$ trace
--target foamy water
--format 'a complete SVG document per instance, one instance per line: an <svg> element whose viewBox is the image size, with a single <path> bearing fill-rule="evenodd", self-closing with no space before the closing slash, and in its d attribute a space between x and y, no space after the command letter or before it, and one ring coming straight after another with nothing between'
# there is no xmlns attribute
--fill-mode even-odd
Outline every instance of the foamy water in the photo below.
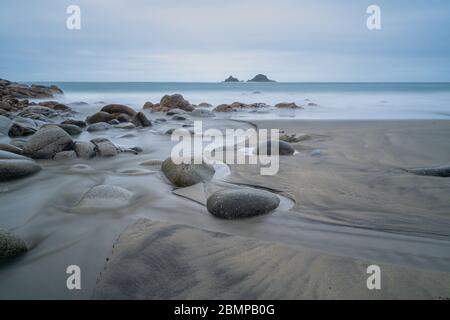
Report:
<svg viewBox="0 0 450 320"><path fill-rule="evenodd" d="M239 102L250 103L262 102L271 105L281 102L294 102L304 107L304 110L284 110L262 109L255 112L245 112L233 113L231 117L262 118L275 118L282 117L306 119L450 119L450 83L174 83L161 83L143 82L127 83L74 82L70 83L55 83L64 90L65 94L61 99L66 103L82 101L92 104L99 102L128 104L138 109L147 101L155 103L159 101L164 94L180 93L193 104L208 102L214 106L225 103ZM318 106L307 106L311 102Z"/></svg>

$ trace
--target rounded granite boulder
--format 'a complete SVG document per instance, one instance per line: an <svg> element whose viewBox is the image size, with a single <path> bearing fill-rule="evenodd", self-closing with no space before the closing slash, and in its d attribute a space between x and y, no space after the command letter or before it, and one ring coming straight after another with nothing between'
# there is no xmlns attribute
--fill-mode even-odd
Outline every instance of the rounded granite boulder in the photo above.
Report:
<svg viewBox="0 0 450 320"><path fill-rule="evenodd" d="M71 136L65 131L59 127L54 125L50 125L40 128L25 144L23 150L23 154L32 158L37 159L52 159L57 152L64 151L71 149L73 142Z"/></svg>
<svg viewBox="0 0 450 320"><path fill-rule="evenodd" d="M27 246L24 240L13 234L5 230L0 229L0 260L2 260L14 257L24 253L28 250Z"/></svg>
<svg viewBox="0 0 450 320"><path fill-rule="evenodd" d="M208 164L204 162L200 164L194 164L192 159L192 164L175 164L169 156L162 164L161 167L162 171L171 183L178 187L185 187L193 185L200 182L210 180L214 176L215 170L213 166Z"/></svg>
<svg viewBox="0 0 450 320"><path fill-rule="evenodd" d="M207 200L207 210L213 215L219 218L226 219L232 219L245 218L265 214L276 209L280 203L280 199L275 195L267 191L246 189L239 189L235 190L225 190L219 191L211 195Z"/></svg>

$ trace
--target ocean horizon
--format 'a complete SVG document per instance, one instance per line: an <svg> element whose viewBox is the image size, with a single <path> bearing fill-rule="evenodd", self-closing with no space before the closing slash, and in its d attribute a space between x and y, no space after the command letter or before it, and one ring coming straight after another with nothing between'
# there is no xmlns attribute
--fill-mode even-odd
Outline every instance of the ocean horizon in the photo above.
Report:
<svg viewBox="0 0 450 320"><path fill-rule="evenodd" d="M54 84L60 87L64 91L64 95L59 98L64 103L78 102L82 101L92 105L99 102L127 104L135 108L141 108L146 101L157 103L166 94L180 93L193 104L198 104L206 102L214 106L236 102L249 103L264 103L272 105L282 102L294 102L305 108L301 110L279 111L260 110L250 113L246 112L234 113L232 117L261 118L273 118L283 117L305 119L448 119L450 115L450 82L240 82L234 83L216 82L73 82L45 81L32 83L45 85ZM308 106L311 102L314 106Z"/></svg>

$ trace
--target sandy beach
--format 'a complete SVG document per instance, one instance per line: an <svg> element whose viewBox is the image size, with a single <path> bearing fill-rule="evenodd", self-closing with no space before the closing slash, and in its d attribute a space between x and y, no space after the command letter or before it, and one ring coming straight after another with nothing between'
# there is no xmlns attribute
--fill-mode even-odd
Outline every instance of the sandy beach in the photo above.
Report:
<svg viewBox="0 0 450 320"><path fill-rule="evenodd" d="M17 94L35 94L40 97L31 101L5 98L1 120L0 203L1 241L6 245L1 257L15 256L0 264L0 299L11 299L280 299L448 299L450 292L450 219L448 167L450 159L450 121L443 119L417 120L308 120L297 118L309 110L321 110L318 105L304 107L286 103L272 106L263 103L193 104L180 95L164 95L158 103L147 102L143 105L73 101L58 93L53 102L40 98L61 89L55 87L31 87L12 85ZM279 157L279 171L274 175L261 175L261 165L215 163L186 169L167 161L176 143L172 138L173 131L182 128L196 141L206 136L191 131L200 120L204 130L215 129L223 133L231 129L279 129L285 154ZM68 290L66 268L76 264L82 271L82 290ZM369 290L367 267L373 265L381 268L381 290ZM249 158L256 150L234 148Z"/></svg>

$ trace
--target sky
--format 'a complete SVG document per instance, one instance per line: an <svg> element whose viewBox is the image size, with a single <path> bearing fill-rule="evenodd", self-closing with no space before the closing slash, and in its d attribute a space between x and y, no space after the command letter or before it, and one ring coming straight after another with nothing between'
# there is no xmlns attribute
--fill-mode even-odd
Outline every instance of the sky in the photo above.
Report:
<svg viewBox="0 0 450 320"><path fill-rule="evenodd" d="M344 1L326 0L160 0L32 0L0 0L0 77L16 81L177 81L220 82L230 75L246 80L261 72L278 81L332 82L411 81L450 81L450 0L348 0ZM369 30L366 25L368 5L377 4L381 10L381 30ZM66 13L68 5L78 5L81 10L81 30L69 30L65 24L70 15Z"/></svg>

